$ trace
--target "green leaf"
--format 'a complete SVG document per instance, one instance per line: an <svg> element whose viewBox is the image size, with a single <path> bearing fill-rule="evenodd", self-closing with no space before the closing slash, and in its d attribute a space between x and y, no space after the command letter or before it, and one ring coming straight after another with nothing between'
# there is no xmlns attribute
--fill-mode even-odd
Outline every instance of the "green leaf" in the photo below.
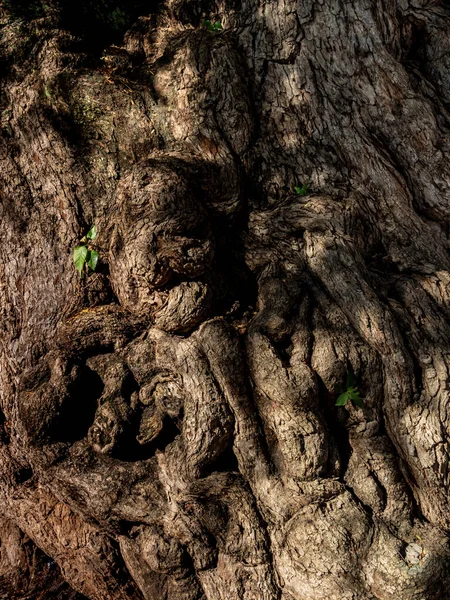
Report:
<svg viewBox="0 0 450 600"><path fill-rule="evenodd" d="M308 191L308 186L309 185L305 184L301 186L296 186L295 185L294 190L297 195L303 196L307 195Z"/></svg>
<svg viewBox="0 0 450 600"><path fill-rule="evenodd" d="M203 22L203 26L209 31L219 31L223 30L223 28L222 24L218 21L217 21L213 23L209 20L204 20Z"/></svg>
<svg viewBox="0 0 450 600"><path fill-rule="evenodd" d="M351 400L357 407L362 408L363 408L363 400L360 396L360 395L359 391L355 388L350 388L348 391L349 396Z"/></svg>
<svg viewBox="0 0 450 600"><path fill-rule="evenodd" d="M348 391L346 391L339 396L335 404L337 406L345 406L349 398L349 394Z"/></svg>
<svg viewBox="0 0 450 600"><path fill-rule="evenodd" d="M359 397L357 398L352 399L352 401L357 407L362 409L364 406L363 399Z"/></svg>
<svg viewBox="0 0 450 600"><path fill-rule="evenodd" d="M89 250L86 259L88 266L92 269L90 270L95 271L98 261L99 257L99 253L94 250Z"/></svg>
<svg viewBox="0 0 450 600"><path fill-rule="evenodd" d="M95 240L97 236L97 230L96 225L93 225L86 235L87 239L91 240Z"/></svg>
<svg viewBox="0 0 450 600"><path fill-rule="evenodd" d="M84 246L78 246L74 248L73 259L75 266L79 273L81 278L83 269L88 253L88 249Z"/></svg>

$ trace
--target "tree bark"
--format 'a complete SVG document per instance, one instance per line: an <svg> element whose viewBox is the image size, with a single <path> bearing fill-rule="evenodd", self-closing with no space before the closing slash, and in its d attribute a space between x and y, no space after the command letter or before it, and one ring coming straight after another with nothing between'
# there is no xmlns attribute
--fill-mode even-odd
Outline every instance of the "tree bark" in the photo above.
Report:
<svg viewBox="0 0 450 600"><path fill-rule="evenodd" d="M450 3L444 0L166 0L162 2L81 2L78 22L65 2L0 2L0 598L94 600L434 600L450 597L449 431L450 283L449 257L450 177ZM99 251L98 267L77 273L71 255L80 243ZM334 405L352 373L364 404ZM81 241L94 224L99 236Z"/></svg>

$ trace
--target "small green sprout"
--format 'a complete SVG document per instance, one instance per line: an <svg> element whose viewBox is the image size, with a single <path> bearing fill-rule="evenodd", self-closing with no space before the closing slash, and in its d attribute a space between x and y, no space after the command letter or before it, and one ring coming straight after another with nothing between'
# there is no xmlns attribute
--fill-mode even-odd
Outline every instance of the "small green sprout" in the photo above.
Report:
<svg viewBox="0 0 450 600"><path fill-rule="evenodd" d="M300 186L296 186L295 185L294 190L296 194L302 196L306 196L308 193L308 188L309 188L308 184L303 184Z"/></svg>
<svg viewBox="0 0 450 600"><path fill-rule="evenodd" d="M97 229L95 225L93 225L86 235L80 240L80 244L74 248L73 259L75 266L81 278L83 274L83 270L86 264L93 272L96 269L99 257L99 253L91 247L91 242L95 240L97 236Z"/></svg>
<svg viewBox="0 0 450 600"><path fill-rule="evenodd" d="M213 22L210 20L204 20L203 22L203 26L209 31L216 32L224 30L222 24L218 21Z"/></svg>
<svg viewBox="0 0 450 600"><path fill-rule="evenodd" d="M363 408L363 400L360 396L360 393L356 385L356 381L354 373L351 368L347 373L346 382L346 389L340 391L340 394L335 404L337 406L345 406L350 399L353 404L359 408Z"/></svg>

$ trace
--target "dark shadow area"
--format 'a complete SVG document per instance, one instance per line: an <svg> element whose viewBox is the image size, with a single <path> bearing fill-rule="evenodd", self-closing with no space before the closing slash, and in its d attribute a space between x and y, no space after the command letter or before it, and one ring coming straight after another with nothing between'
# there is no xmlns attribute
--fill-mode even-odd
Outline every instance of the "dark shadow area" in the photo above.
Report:
<svg viewBox="0 0 450 600"><path fill-rule="evenodd" d="M347 469L352 452L352 448L349 439L349 431L347 427L348 415L348 411L339 407L335 407L335 403L337 394L331 394L329 393L320 377L316 374L319 390L319 405L321 409L322 415L328 429L330 446L334 445L338 453L340 460L340 468L338 476L342 481ZM330 473L330 464L327 469L329 475ZM332 452L329 453L331 458Z"/></svg>
<svg viewBox="0 0 450 600"><path fill-rule="evenodd" d="M202 474L203 478L215 472L223 472L227 473L234 472L239 473L239 467L238 462L233 450L233 439L231 439L229 444L226 448L213 463L209 464Z"/></svg>
<svg viewBox="0 0 450 600"><path fill-rule="evenodd" d="M411 30L409 47L407 49L407 53L404 58L404 63L411 63L415 66L420 68L424 60L424 53L426 41L426 30L425 21L415 20L411 20L410 23Z"/></svg>
<svg viewBox="0 0 450 600"><path fill-rule="evenodd" d="M5 427L6 421L5 415L4 414L2 410L0 408L0 443L9 443L10 439Z"/></svg>
<svg viewBox="0 0 450 600"><path fill-rule="evenodd" d="M163 428L157 437L151 442L144 444L139 444L136 438L136 430L138 426L138 415L135 414L134 425L130 427L129 433L111 454L113 458L126 462L137 462L146 460L154 456L157 450L162 451L177 438L180 433L179 429L173 420L166 416L163 422Z"/></svg>
<svg viewBox="0 0 450 600"><path fill-rule="evenodd" d="M33 478L33 473L32 469L27 467L23 467L17 472L16 477L16 481L17 483L22 484L28 481Z"/></svg>
<svg viewBox="0 0 450 600"><path fill-rule="evenodd" d="M254 276L245 264L243 257L239 254L239 247L225 235L222 240L218 240L216 252L215 263L213 269L213 280L215 285L214 312L222 315L232 311L234 319L242 316L244 312L251 310L255 306L257 294L257 284Z"/></svg>
<svg viewBox="0 0 450 600"><path fill-rule="evenodd" d="M83 439L86 435L94 419L97 408L99 398L103 390L103 383L99 375L87 367L83 367L79 377L69 386L67 398L62 404L59 417L53 428L51 436L52 439L59 442L73 442Z"/></svg>
<svg viewBox="0 0 450 600"><path fill-rule="evenodd" d="M10 13L13 17L26 20L30 20L45 17L50 7L44 0L3 0L2 4Z"/></svg>
<svg viewBox="0 0 450 600"><path fill-rule="evenodd" d="M84 50L95 52L100 50L111 44L118 43L123 39L123 35L140 16L148 15L156 12L160 4L160 0L80 0L76 3L72 0L4 0L4 4L13 17L27 21L46 17L51 15L55 20L55 24L61 29L65 29L82 40Z"/></svg>

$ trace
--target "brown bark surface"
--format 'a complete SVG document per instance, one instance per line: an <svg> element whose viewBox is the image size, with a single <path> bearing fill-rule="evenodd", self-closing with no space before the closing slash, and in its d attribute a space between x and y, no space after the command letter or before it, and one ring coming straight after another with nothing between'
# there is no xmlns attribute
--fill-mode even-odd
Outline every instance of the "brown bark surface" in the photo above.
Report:
<svg viewBox="0 0 450 600"><path fill-rule="evenodd" d="M450 597L449 435L450 277L450 2L443 0L174 0L122 3L106 26L94 11L75 21L67 2L2 2L0 8L0 599L16 600L444 600ZM72 260L73 250L93 224L97 227L98 268L79 277ZM354 372L364 407L334 405L350 371ZM223 30L209 31L205 19L222 24Z"/></svg>

